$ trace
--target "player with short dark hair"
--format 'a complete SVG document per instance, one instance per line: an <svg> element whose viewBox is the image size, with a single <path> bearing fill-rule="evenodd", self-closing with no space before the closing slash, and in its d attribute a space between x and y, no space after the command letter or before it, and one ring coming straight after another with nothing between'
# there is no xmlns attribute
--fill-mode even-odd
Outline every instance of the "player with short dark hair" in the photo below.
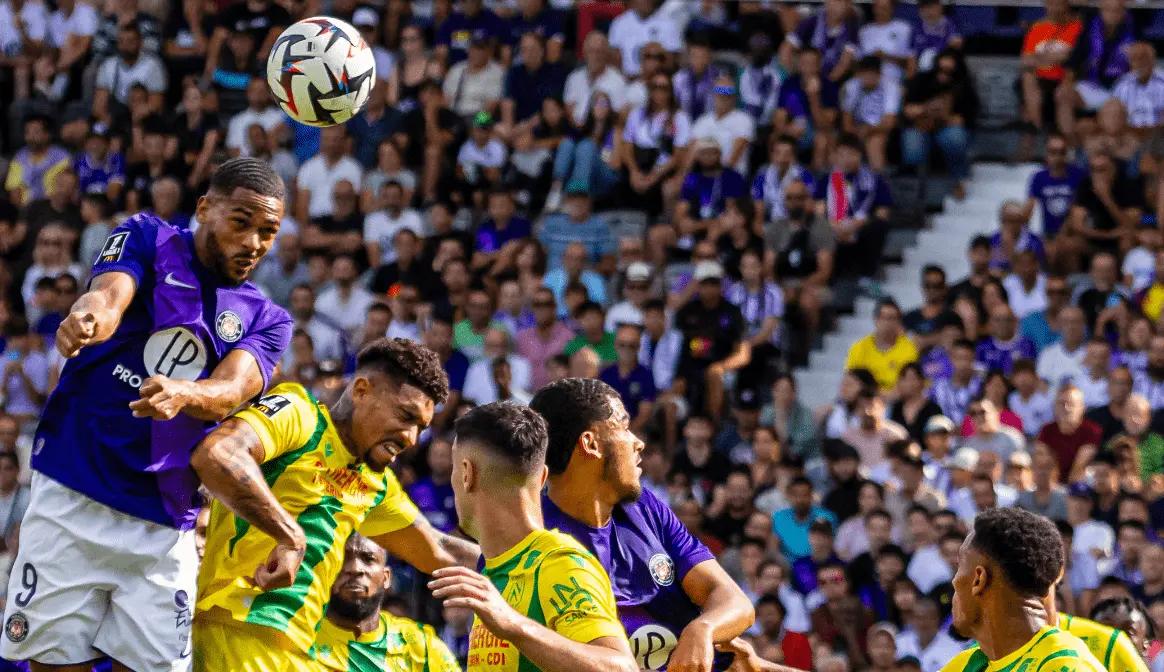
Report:
<svg viewBox="0 0 1164 672"><path fill-rule="evenodd" d="M530 408L511 402L496 402L476 408L457 420L451 480L460 527L479 541L485 561L481 574L460 566L437 570L429 586L446 607L470 608L476 616L469 636L468 671L515 672L527 670L570 670L574 672L633 672L637 669L618 618L609 578L594 556L571 537L543 526L540 493L546 481L546 422Z"/></svg>
<svg viewBox="0 0 1164 672"><path fill-rule="evenodd" d="M132 216L109 235L95 262L88 290L75 301L56 332L56 347L68 360L47 402L34 440L31 506L23 522L18 555L11 577L0 656L32 660L34 669L89 670L89 661L106 656L133 670L184 670L189 666L190 610L198 564L193 529L200 503L197 475L190 468L190 451L211 425L263 391L291 336L292 319L246 280L274 243L283 215L283 182L265 162L243 157L224 162L212 175L208 192L197 200L197 231L177 230L148 212Z"/></svg>
<svg viewBox="0 0 1164 672"><path fill-rule="evenodd" d="M194 627L194 668L199 671L290 672L313 669L309 654L332 584L341 567L345 540L356 530L425 573L456 563L474 564L479 552L475 545L447 536L431 527L408 498L388 466L414 444L448 394L447 378L435 353L406 339L381 339L366 346L357 356L355 373L335 403L324 405L298 383L284 383L221 424L198 445L190 460L214 499L206 535L204 562L199 575Z"/></svg>
<svg viewBox="0 0 1164 672"><path fill-rule="evenodd" d="M961 655L942 670L1042 669L1045 662L1054 660L1054 670L1064 672L1099 672L1105 669L1080 639L1053 626L1045 604L1052 588L1063 574L1065 563L1063 547L1058 530L1050 520L1018 508L996 508L981 513L975 518L973 530L962 545L956 574L953 579L954 594L952 608L953 627L962 634L976 639L980 649L963 660Z"/></svg>
<svg viewBox="0 0 1164 672"><path fill-rule="evenodd" d="M729 654L716 656L715 647L727 645L750 626L755 615L751 603L706 547L687 530L667 505L641 487L639 462L644 443L629 430L630 419L616 390L599 380L570 378L552 383L537 393L529 405L546 419L549 429L549 487L542 499L546 525L568 533L597 555L602 565L612 571L621 620L632 643L640 670L682 669L697 670L724 669L732 660Z"/></svg>
<svg viewBox="0 0 1164 672"><path fill-rule="evenodd" d="M321 669L339 672L460 672L460 667L453 655L431 626L388 613L383 607L391 579L391 570L386 563L388 556L381 546L354 531L346 541L342 566L332 586L325 619L321 622L312 649L312 655Z"/></svg>

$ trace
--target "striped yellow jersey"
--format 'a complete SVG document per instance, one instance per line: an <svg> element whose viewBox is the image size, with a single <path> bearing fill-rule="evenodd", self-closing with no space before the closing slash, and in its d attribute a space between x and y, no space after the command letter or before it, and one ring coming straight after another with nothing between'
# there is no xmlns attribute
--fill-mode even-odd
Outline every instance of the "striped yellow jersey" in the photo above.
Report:
<svg viewBox="0 0 1164 672"><path fill-rule="evenodd" d="M618 616L609 577L593 556L571 537L554 530L537 530L502 555L487 560L482 572L497 588L507 603L526 616L569 639L585 643L604 637L627 638ZM538 669L510 643L494 635L476 617L470 635L467 669L471 672L534 672Z"/></svg>
<svg viewBox="0 0 1164 672"><path fill-rule="evenodd" d="M352 631L337 626L326 618L321 624L312 652L321 670L333 670L339 672L461 672L461 668L453 655L431 626L421 624L409 619L380 612L378 628L354 638Z"/></svg>
<svg viewBox="0 0 1164 672"><path fill-rule="evenodd" d="M1080 639L1092 654L1108 672L1147 672L1148 668L1142 657L1138 654L1132 641L1124 632L1087 619L1066 614L1060 613L1058 619L1058 628ZM976 644L962 652L943 667L941 672L961 672L965 670L978 670L979 666L973 665L973 660L984 661L986 657Z"/></svg>
<svg viewBox="0 0 1164 672"><path fill-rule="evenodd" d="M942 667L940 672L1103 672L1104 668L1083 642L1077 637L1058 628L1047 625L1041 629L1025 644L1010 654L996 661L992 661L976 646L963 651Z"/></svg>
<svg viewBox="0 0 1164 672"><path fill-rule="evenodd" d="M332 584L341 567L346 539L354 530L372 538L411 526L419 513L390 471L375 473L351 454L337 433L326 407L299 384L285 383L234 415L255 430L265 451L262 471L266 482L283 507L294 516L305 533L308 547L292 586L263 592L248 581L276 545L274 539L254 528L216 501L212 506L204 557L199 576L196 617L241 621L273 628L283 633L295 647L306 653L312 646Z"/></svg>

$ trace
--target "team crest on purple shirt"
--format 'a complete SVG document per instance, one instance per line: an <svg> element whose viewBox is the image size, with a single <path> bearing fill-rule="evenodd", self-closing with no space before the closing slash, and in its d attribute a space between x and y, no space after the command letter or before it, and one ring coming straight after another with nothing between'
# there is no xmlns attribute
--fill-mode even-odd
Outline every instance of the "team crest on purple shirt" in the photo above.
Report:
<svg viewBox="0 0 1164 672"><path fill-rule="evenodd" d="M673 560L667 555L663 553L657 553L650 558L648 565L652 579L660 586L669 586L674 582L675 574L675 568Z"/></svg>
<svg viewBox="0 0 1164 672"><path fill-rule="evenodd" d="M230 310L226 310L218 314L216 321L216 330L219 337L224 341L230 343L236 342L243 336L243 324L241 319L238 314Z"/></svg>

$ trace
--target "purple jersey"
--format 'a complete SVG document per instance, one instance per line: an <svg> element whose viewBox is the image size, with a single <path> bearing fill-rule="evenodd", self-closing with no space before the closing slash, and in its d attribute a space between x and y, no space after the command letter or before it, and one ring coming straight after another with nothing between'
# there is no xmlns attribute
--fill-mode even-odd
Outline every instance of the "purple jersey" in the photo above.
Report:
<svg viewBox="0 0 1164 672"><path fill-rule="evenodd" d="M785 38L797 49L812 47L821 52L821 75L827 77L838 64L847 50L856 55L859 50L857 41L858 27L854 20L848 19L836 26L829 27L825 18L825 13L822 9L802 20L795 30Z"/></svg>
<svg viewBox="0 0 1164 672"><path fill-rule="evenodd" d="M1045 168L1038 171L1032 176L1028 191L1029 198L1036 199L1042 214L1044 235L1050 238L1057 234L1062 227L1074 202L1078 186L1087 175L1086 171L1078 166L1069 164L1064 175L1056 178Z"/></svg>
<svg viewBox="0 0 1164 672"><path fill-rule="evenodd" d="M547 495L542 497L545 528L556 528L573 537L593 553L609 574L620 617L629 638L634 656L641 670L664 670L682 629L701 614L701 610L685 593L682 584L687 573L698 564L715 559L710 551L688 531L669 508L645 488L637 502L620 504L613 509L611 522L601 528L593 528L564 514ZM726 669L733 657L720 655L716 659L716 670Z"/></svg>
<svg viewBox="0 0 1164 672"><path fill-rule="evenodd" d="M133 276L138 288L115 333L107 342L85 348L62 370L59 385L49 397L34 442L32 468L102 504L138 518L181 529L191 529L199 506L196 477L189 464L190 451L212 425L183 414L165 422L133 417L127 404L140 397L138 390L146 378L157 375L188 381L206 378L232 349L242 349L255 356L266 384L290 340L292 321L287 313L264 297L254 284L226 285L196 259L192 234L167 225L151 214L136 214L112 232L98 256L92 275L118 271Z"/></svg>

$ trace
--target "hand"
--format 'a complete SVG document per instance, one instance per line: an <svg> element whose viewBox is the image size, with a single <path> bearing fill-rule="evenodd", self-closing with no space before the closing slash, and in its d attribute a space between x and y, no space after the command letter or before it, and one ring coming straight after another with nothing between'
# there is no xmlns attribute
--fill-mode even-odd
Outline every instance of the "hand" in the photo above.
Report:
<svg viewBox="0 0 1164 672"><path fill-rule="evenodd" d="M6 379L11 376L20 374L23 370L23 360L21 359L7 361L4 366L4 375Z"/></svg>
<svg viewBox="0 0 1164 672"><path fill-rule="evenodd" d="M697 622L692 622L682 632L668 662L667 672L711 672L713 664L715 648L712 639L712 632L710 627Z"/></svg>
<svg viewBox="0 0 1164 672"><path fill-rule="evenodd" d="M71 312L59 325L56 336L56 346L59 352L66 358L71 358L77 355L81 349L92 342L96 334L97 326L97 320L95 314L88 312Z"/></svg>
<svg viewBox="0 0 1164 672"><path fill-rule="evenodd" d="M189 382L172 379L162 376L155 376L146 379L139 389L140 399L130 403L129 407L133 412L133 417L140 418L150 418L156 420L170 420L177 416L183 409L187 403L186 392Z"/></svg>
<svg viewBox="0 0 1164 672"><path fill-rule="evenodd" d="M760 668L758 655L751 643L739 636L728 642L715 645L716 650L722 653L731 653L735 656L727 672L754 672Z"/></svg>
<svg viewBox="0 0 1164 672"><path fill-rule="evenodd" d="M820 78L814 76L803 80L803 88L806 94L811 96L819 94L821 90L821 83Z"/></svg>
<svg viewBox="0 0 1164 672"><path fill-rule="evenodd" d="M248 580L254 585L264 591L291 586L294 581L305 552L305 542L294 544L277 544L272 550L265 564L257 568L254 577Z"/></svg>
<svg viewBox="0 0 1164 672"><path fill-rule="evenodd" d="M445 607L461 607L471 609L490 632L503 639L510 640L514 637L523 617L507 603L489 579L474 571L464 567L455 566L438 569L433 572L433 580L427 584L434 598L442 600Z"/></svg>

